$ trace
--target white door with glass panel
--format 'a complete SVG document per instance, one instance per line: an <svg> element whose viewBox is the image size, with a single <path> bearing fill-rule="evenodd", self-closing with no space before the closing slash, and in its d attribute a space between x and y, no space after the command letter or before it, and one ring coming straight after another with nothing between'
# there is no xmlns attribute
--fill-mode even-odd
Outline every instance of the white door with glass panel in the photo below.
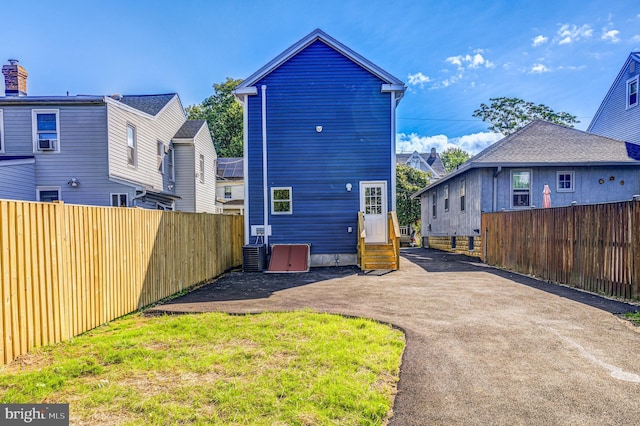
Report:
<svg viewBox="0 0 640 426"><path fill-rule="evenodd" d="M368 182L360 182L360 209L364 214L365 230L366 234L365 243L387 243L387 185L386 181L370 181Z"/></svg>

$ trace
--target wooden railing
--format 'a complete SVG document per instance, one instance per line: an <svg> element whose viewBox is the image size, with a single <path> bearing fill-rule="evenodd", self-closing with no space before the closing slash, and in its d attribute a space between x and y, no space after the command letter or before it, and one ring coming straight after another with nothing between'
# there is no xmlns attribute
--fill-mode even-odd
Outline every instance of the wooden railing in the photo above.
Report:
<svg viewBox="0 0 640 426"><path fill-rule="evenodd" d="M364 215L363 212L359 211L358 214L358 228L357 259L357 264L362 268L364 257L365 259L366 247L365 243L366 235L364 219Z"/></svg>
<svg viewBox="0 0 640 426"><path fill-rule="evenodd" d="M60 342L176 293L193 285L221 274L226 270L242 263L243 216L167 212L132 208L100 207L0 200L0 341L0 364L7 363L35 347Z"/></svg>
<svg viewBox="0 0 640 426"><path fill-rule="evenodd" d="M400 253L400 243L401 235L396 213L397 212L393 211L388 213L387 240L386 246L391 246L391 250L393 251L393 257L395 264L391 264L390 260L374 262L380 264L387 263L389 264L388 269L399 269ZM361 269L365 269L365 264L370 264L371 260L367 257L365 221L363 212L358 212L358 232L357 255L357 263ZM371 256L379 258L380 254L379 252L371 251L372 255Z"/></svg>
<svg viewBox="0 0 640 426"><path fill-rule="evenodd" d="M400 244L401 234L398 221L396 211L392 211L388 213L388 241L392 244L398 269L400 264Z"/></svg>

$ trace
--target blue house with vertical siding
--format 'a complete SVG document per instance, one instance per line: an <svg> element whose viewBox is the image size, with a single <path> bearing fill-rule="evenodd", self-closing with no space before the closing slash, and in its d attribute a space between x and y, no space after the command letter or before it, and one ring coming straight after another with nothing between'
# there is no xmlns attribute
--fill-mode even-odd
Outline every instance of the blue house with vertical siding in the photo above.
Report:
<svg viewBox="0 0 640 426"><path fill-rule="evenodd" d="M628 57L605 97L588 128L589 132L622 140L636 144L640 144L640 56L640 52L632 52Z"/></svg>
<svg viewBox="0 0 640 426"><path fill-rule="evenodd" d="M395 110L405 91L404 83L320 30L315 30L246 79L234 92L244 107L245 239L248 245L262 240L269 248L274 244L310 244L311 266L357 264L358 212L362 211L365 217L367 243L386 242L388 231L387 213L395 210Z"/></svg>

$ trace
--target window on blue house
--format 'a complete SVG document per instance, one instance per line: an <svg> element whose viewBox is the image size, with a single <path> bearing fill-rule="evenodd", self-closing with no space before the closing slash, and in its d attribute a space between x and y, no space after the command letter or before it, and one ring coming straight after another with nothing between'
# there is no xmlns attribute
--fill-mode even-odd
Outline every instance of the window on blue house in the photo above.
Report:
<svg viewBox="0 0 640 426"><path fill-rule="evenodd" d="M638 90L639 76L635 76L635 77L627 81L627 108L633 107L638 105Z"/></svg>
<svg viewBox="0 0 640 426"><path fill-rule="evenodd" d="M280 214L292 214L292 187L272 187L271 190L271 211L273 215Z"/></svg>
<svg viewBox="0 0 640 426"><path fill-rule="evenodd" d="M511 172L512 189L511 187L512 197L512 208L527 207L531 207L531 199L530 194L531 186L531 172L529 171L516 170Z"/></svg>
<svg viewBox="0 0 640 426"><path fill-rule="evenodd" d="M575 192L574 181L574 172L570 171L558 171L557 174L557 192Z"/></svg>

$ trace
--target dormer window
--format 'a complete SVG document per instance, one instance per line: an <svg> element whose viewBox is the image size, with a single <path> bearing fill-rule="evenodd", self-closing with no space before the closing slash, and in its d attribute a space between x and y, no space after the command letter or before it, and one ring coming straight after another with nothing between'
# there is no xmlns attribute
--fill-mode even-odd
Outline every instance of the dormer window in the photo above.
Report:
<svg viewBox="0 0 640 426"><path fill-rule="evenodd" d="M627 81L627 109L638 105L638 87L639 77L637 74L635 77Z"/></svg>

